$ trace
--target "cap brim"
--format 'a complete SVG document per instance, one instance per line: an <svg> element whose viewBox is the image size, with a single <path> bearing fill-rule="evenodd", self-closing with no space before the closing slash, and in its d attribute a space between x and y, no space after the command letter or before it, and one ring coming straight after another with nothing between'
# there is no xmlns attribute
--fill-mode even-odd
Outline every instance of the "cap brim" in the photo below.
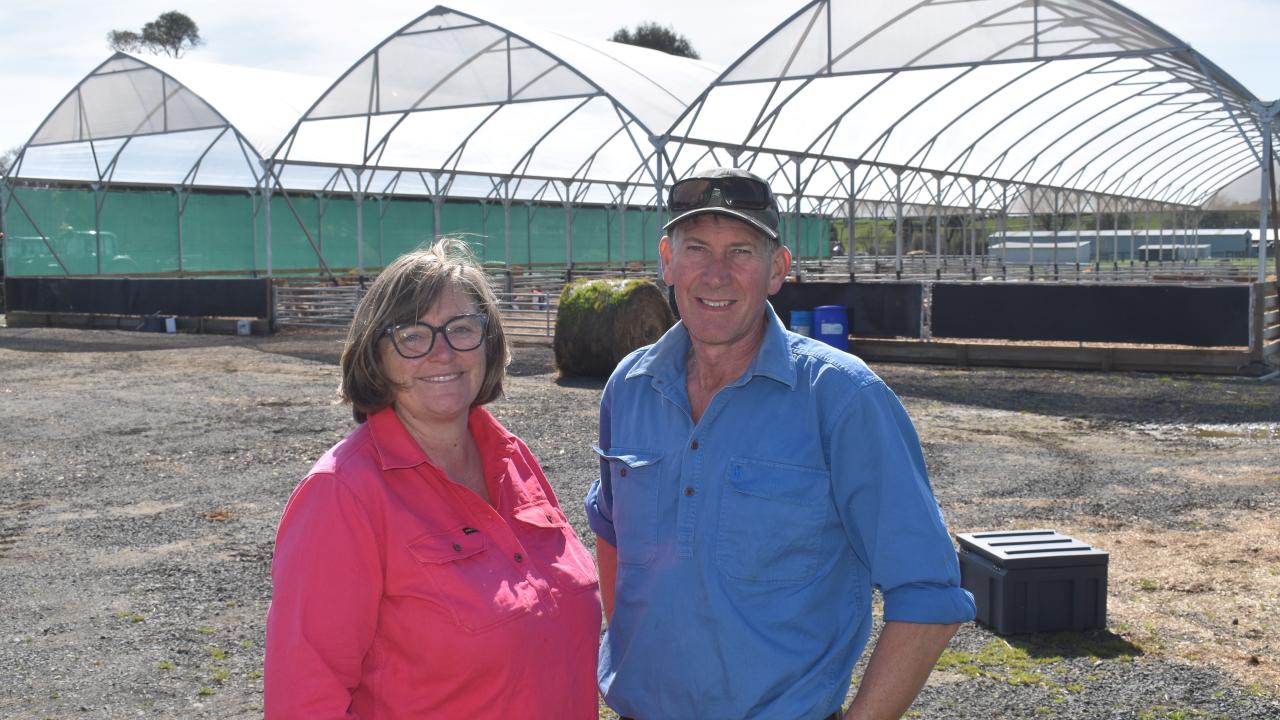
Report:
<svg viewBox="0 0 1280 720"><path fill-rule="evenodd" d="M779 240L779 233L752 216L741 211L719 206L692 209L676 217L663 226L663 231L668 232L676 225L695 216L707 214L718 214L728 216L746 223L761 231L771 240Z"/></svg>

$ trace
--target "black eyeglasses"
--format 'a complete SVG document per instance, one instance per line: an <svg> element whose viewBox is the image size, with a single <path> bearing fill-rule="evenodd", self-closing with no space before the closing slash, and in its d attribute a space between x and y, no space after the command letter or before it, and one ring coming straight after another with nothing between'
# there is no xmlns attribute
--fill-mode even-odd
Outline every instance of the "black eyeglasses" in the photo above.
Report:
<svg viewBox="0 0 1280 720"><path fill-rule="evenodd" d="M455 316L438 327L423 322L403 323L388 327L384 332L391 337L395 349L404 359L415 359L431 353L437 334L442 334L450 348L459 352L475 350L483 344L486 336L488 316L482 313Z"/></svg>
<svg viewBox="0 0 1280 720"><path fill-rule="evenodd" d="M753 178L731 176L715 178L689 178L676 182L669 191L668 206L672 211L679 213L707 206L716 189L720 190L721 201L717 204L724 207L752 210L763 210L773 207L773 198L770 186Z"/></svg>

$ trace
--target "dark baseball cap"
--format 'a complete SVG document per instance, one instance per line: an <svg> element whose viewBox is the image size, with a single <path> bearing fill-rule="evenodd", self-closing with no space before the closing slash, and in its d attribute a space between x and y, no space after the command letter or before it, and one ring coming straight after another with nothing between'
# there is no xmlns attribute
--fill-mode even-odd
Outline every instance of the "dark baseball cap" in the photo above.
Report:
<svg viewBox="0 0 1280 720"><path fill-rule="evenodd" d="M776 200L768 183L761 178L742 169L718 167L697 172L672 184L668 197L668 208L675 217L663 227L668 233L677 224L698 215L717 214L728 216L750 224L775 241L779 239L778 229L779 215Z"/></svg>

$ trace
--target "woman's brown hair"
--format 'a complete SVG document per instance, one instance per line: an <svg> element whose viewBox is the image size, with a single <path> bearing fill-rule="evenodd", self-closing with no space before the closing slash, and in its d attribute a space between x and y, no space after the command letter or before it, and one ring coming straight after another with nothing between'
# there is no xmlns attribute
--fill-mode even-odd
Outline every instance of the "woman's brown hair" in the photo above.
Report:
<svg viewBox="0 0 1280 720"><path fill-rule="evenodd" d="M488 316L485 342L482 348L486 359L485 377L472 406L484 405L501 396L503 380L510 356L496 298L484 274L464 241L459 238L446 236L439 239L429 248L410 252L397 258L379 274L357 307L340 361L341 379L339 394L342 401L351 404L355 420L362 424L369 415L392 404L395 388L383 369L379 348L388 328L397 324L415 322L430 309L448 287L457 287L476 302L478 311Z"/></svg>

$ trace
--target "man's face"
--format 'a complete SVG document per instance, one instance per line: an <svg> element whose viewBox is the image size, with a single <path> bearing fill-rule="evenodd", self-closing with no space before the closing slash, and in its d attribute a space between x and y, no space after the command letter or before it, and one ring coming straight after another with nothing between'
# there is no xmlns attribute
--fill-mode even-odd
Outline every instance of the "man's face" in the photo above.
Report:
<svg viewBox="0 0 1280 720"><path fill-rule="evenodd" d="M664 280L673 287L682 319L695 344L753 351L764 331L764 306L767 296L778 291L790 267L790 252L784 247L776 248L743 222L720 215L708 214L689 219L672 229L672 237L662 237L659 250L664 264Z"/></svg>

